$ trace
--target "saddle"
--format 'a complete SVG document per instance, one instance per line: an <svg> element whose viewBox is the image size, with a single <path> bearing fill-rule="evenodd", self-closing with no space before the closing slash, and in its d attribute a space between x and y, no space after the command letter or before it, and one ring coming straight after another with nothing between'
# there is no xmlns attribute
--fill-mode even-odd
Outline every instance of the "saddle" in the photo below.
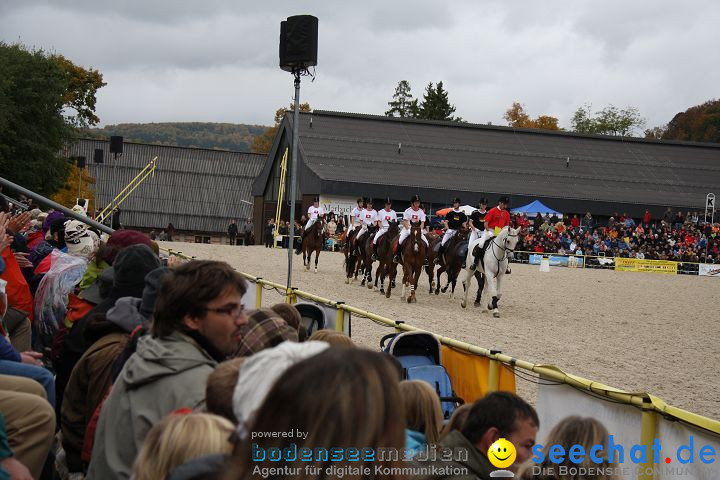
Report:
<svg viewBox="0 0 720 480"><path fill-rule="evenodd" d="M474 264L480 264L482 267L483 272L484 270L484 259L485 253L488 247L492 241L494 237L491 237L485 241L485 243L482 248L478 245L475 246L472 253L474 258Z"/></svg>

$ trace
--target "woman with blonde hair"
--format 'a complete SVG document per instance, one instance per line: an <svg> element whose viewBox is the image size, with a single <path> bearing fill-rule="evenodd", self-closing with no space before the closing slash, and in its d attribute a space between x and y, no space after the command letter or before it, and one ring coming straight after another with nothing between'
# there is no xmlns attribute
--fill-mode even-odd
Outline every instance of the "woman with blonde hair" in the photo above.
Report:
<svg viewBox="0 0 720 480"><path fill-rule="evenodd" d="M608 432L602 423L595 419L589 417L569 416L559 422L551 431L546 439L542 453L544 459L539 465L529 462L521 468L517 477L522 480L617 480L615 464L608 461ZM566 453L561 463L553 463L549 458L549 450L555 445L561 445ZM572 462L568 453L574 445L579 445L584 448L585 455L583 461L579 463ZM601 463L594 462L590 454L592 447L599 444L603 446L602 450L595 455L603 459ZM590 475L579 474L579 472L594 472ZM561 466L563 471L568 471L564 476L560 474Z"/></svg>
<svg viewBox="0 0 720 480"><path fill-rule="evenodd" d="M179 465L195 458L211 454L230 454L232 450L232 445L229 439L234 429L234 425L226 419L217 415L202 413L174 413L167 416L153 427L149 432L134 465L133 479L138 480L152 480L165 479L169 472Z"/></svg>
<svg viewBox="0 0 720 480"><path fill-rule="evenodd" d="M334 347L349 348L355 348L356 346L352 339L342 332L328 329L321 329L318 330L310 336L309 340L314 341L322 341L327 343Z"/></svg>
<svg viewBox="0 0 720 480"><path fill-rule="evenodd" d="M440 436L440 442L451 432L455 430L461 430L466 420L473 405L472 403L468 403L460 406L455 409L450 419L447 424L443 427Z"/></svg>
<svg viewBox="0 0 720 480"><path fill-rule="evenodd" d="M406 437L406 447L417 452L427 446L432 446L438 444L440 431L443 425L443 414L439 398L435 390L427 382L415 380L405 380L400 383L400 392L403 402L405 411Z"/></svg>

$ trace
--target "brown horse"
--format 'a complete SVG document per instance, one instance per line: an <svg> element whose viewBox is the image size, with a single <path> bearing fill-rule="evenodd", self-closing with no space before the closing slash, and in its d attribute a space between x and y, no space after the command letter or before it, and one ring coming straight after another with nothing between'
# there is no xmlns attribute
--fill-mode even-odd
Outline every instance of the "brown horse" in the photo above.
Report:
<svg viewBox="0 0 720 480"><path fill-rule="evenodd" d="M451 298L454 298L454 292L459 274L462 269L462 264L465 259L468 246L468 239L470 231L468 228L462 227L457 232L451 239L447 241L445 252L440 258L440 267L437 272L437 284L435 290L435 295L439 294L441 282L440 279L442 273L447 271L448 280L446 285L441 289L444 294L452 283Z"/></svg>
<svg viewBox="0 0 720 480"><path fill-rule="evenodd" d="M399 234L398 221L390 222L388 229L378 240L376 247L376 254L379 264L375 276L374 288L377 289L378 280L380 280L380 293L385 294L388 299L391 294L391 290L395 282L395 278L397 273L397 266L393 261L394 250L393 246L397 240ZM387 291L385 291L384 282L386 277L390 278Z"/></svg>
<svg viewBox="0 0 720 480"><path fill-rule="evenodd" d="M347 284L357 278L360 266L362 263L362 252L357 243L356 239L361 227L357 226L353 230L349 231L343 250L345 257L346 278L345 283ZM361 240L362 243L365 236Z"/></svg>
<svg viewBox="0 0 720 480"><path fill-rule="evenodd" d="M418 281L423 268L426 257L426 245L422 237L422 231L419 224L412 226L410 234L404 241L402 248L403 272L404 270L403 281L403 289L401 297L401 301L405 300L409 303L416 303L415 291L417 288ZM410 287L410 294L406 296L406 289Z"/></svg>
<svg viewBox="0 0 720 480"><path fill-rule="evenodd" d="M303 257L303 263L307 271L310 270L311 259L313 250L315 253L315 260L314 273L317 273L318 269L317 269L319 254L323 247L325 240L324 230L325 224L325 220L323 215L320 215L307 232L304 233L300 247L295 253L298 254L302 251Z"/></svg>
<svg viewBox="0 0 720 480"><path fill-rule="evenodd" d="M425 268L429 282L429 294L432 294L435 287L435 277L434 273L435 269L435 260L437 256L439 247L442 237L432 232L428 234L429 247L427 250L428 264Z"/></svg>
<svg viewBox="0 0 720 480"><path fill-rule="evenodd" d="M359 259L357 264L355 277L357 277L357 271L362 271L363 279L360 285L363 286L367 285L368 289L372 289L372 267L373 261L370 248L372 241L377 230L377 226L369 226L366 232L360 240L358 246L358 251Z"/></svg>

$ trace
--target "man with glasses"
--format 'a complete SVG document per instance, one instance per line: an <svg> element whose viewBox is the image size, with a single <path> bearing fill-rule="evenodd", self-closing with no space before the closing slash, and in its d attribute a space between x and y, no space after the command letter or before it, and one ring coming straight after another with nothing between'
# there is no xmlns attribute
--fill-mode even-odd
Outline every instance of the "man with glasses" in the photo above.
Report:
<svg viewBox="0 0 720 480"><path fill-rule="evenodd" d="M122 369L102 410L96 433L92 459L87 478L130 478L133 462L150 428L168 414L182 407L195 409L204 405L206 379L217 365L237 349L242 338L241 329L247 322L242 303L242 297L246 290L246 281L226 263L214 261L192 261L180 266L167 275L160 288L153 315L151 334L139 339L137 349Z"/></svg>

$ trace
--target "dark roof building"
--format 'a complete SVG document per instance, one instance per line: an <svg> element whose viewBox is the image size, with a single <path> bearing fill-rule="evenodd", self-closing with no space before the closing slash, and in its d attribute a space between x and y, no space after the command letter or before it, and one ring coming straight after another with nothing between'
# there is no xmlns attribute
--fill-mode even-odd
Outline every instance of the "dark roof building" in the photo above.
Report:
<svg viewBox="0 0 720 480"><path fill-rule="evenodd" d="M396 210L404 209L410 195L419 194L424 202L446 206L457 193L464 203L475 204L481 196L487 196L493 205L501 193L511 196L511 208L538 199L554 209L568 213L590 211L598 215L611 215L614 211L640 217L647 207L655 217L669 207L703 211L707 192L720 192L720 144L663 141L494 126L420 120L316 110L300 114L299 173L299 198L304 199L303 212L310 197L318 194L351 196L390 197L396 201ZM279 162L292 136L292 115L288 112L283 120L268 160L253 187L253 194L256 198L256 222L273 216L279 181ZM262 196L266 205L264 218L260 218L259 200Z"/></svg>
<svg viewBox="0 0 720 480"><path fill-rule="evenodd" d="M69 149L67 156L84 156L91 175L95 177L96 204L104 207L130 183L154 157L158 157L156 171L133 191L121 205L120 221L127 227L162 230L171 222L178 231L210 233L226 232L229 219L243 221L252 216L252 184L266 162L267 155L238 152L133 143L124 142L122 155L116 158L109 152L109 141L84 139L79 141ZM103 151L103 164L97 164L93 162L96 148Z"/></svg>

